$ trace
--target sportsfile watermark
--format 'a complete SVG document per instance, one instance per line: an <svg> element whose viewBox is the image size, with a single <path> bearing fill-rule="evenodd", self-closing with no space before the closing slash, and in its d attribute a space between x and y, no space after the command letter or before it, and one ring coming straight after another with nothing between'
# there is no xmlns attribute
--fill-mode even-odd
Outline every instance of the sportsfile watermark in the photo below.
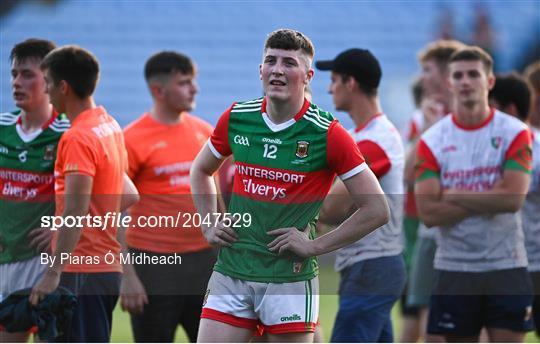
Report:
<svg viewBox="0 0 540 344"><path fill-rule="evenodd" d="M108 212L102 216L98 215L70 216L41 216L41 227L56 231L61 228L78 229L87 228L101 230L120 227L127 228L198 228L202 226L213 227L220 225L232 228L247 228L251 226L252 222L252 217L250 213L214 213L203 216L198 213L178 212L176 216L168 215L133 216L123 214L118 212Z"/></svg>

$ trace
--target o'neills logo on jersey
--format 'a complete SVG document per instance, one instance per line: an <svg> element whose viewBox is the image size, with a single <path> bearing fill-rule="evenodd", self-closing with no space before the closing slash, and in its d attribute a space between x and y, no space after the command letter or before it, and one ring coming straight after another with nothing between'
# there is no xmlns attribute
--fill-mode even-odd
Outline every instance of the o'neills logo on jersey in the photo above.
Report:
<svg viewBox="0 0 540 344"><path fill-rule="evenodd" d="M297 141L296 151L295 155L299 158L304 158L308 156L308 148L310 143L307 141Z"/></svg>

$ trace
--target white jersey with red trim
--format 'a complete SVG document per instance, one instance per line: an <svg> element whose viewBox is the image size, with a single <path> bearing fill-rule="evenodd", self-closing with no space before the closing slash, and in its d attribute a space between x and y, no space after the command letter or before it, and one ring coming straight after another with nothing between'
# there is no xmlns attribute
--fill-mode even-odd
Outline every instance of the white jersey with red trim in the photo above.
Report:
<svg viewBox="0 0 540 344"><path fill-rule="evenodd" d="M477 191L488 190L501 179L505 168L518 169L528 172L530 168L530 159L528 166L525 155L530 147L530 132L525 124L515 118L492 108L490 116L482 125L472 128L466 128L460 125L454 116L446 116L423 134L419 143L418 169L422 171L431 170L439 179L443 189L448 188ZM471 216L451 226L440 226L437 235L437 249L434 265L436 269L453 271L480 272L521 267L527 266L523 231L518 213L501 213L495 214Z"/></svg>
<svg viewBox="0 0 540 344"><path fill-rule="evenodd" d="M528 270L536 272L540 271L540 130L536 129L533 129L533 159L531 182L529 192L522 210L523 227L525 235L525 241L527 256L529 263Z"/></svg>
<svg viewBox="0 0 540 344"><path fill-rule="evenodd" d="M389 222L360 240L339 250L336 259L335 267L338 272L355 263L364 260L401 254L403 248L401 232L403 208L403 194L404 190L403 181L404 159L404 150L402 140L398 131L385 115L377 115L362 127L349 131L363 155L368 165L377 177L381 186L387 197L391 212Z"/></svg>
<svg viewBox="0 0 540 344"><path fill-rule="evenodd" d="M416 141L421 135L424 129L425 121L423 112L419 109L414 111L414 112L410 120L405 137L409 146L416 142ZM436 229L432 228L428 229L424 224L420 222L417 233L418 238L436 240ZM410 147L407 148L410 149Z"/></svg>
<svg viewBox="0 0 540 344"><path fill-rule="evenodd" d="M413 113L409 122L409 124L404 135L404 139L409 143L415 141L421 134L423 130L424 124L424 115L420 109L416 109Z"/></svg>

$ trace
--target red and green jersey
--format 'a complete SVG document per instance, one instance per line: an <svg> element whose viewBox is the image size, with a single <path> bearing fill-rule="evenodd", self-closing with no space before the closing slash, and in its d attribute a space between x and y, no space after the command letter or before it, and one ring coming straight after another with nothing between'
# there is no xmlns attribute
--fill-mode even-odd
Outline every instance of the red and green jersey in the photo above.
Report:
<svg viewBox="0 0 540 344"><path fill-rule="evenodd" d="M336 175L345 180L364 170L367 166L354 140L332 115L305 100L301 111L286 123L274 124L266 113L266 98L236 103L221 116L208 144L215 156L221 158L233 154L236 166L233 190L228 212L251 215L251 225L235 229L239 238L231 248L221 248L215 270L234 278L260 282L292 282L310 279L317 275L318 265L315 257L304 259L292 254L280 256L268 250L267 246L274 238L266 233L270 230L287 227L310 228L310 236L314 239L314 228L322 202L327 194Z"/></svg>
<svg viewBox="0 0 540 344"><path fill-rule="evenodd" d="M28 259L38 254L35 249L29 246L28 234L30 230L41 227L41 216L54 214L55 207L54 200L54 167L58 142L63 132L69 128L69 122L65 115L58 115L54 113L50 121L43 126L40 130L27 134L22 130L20 110L13 112L0 114L0 215L1 219L0 234L0 263L9 263Z"/></svg>

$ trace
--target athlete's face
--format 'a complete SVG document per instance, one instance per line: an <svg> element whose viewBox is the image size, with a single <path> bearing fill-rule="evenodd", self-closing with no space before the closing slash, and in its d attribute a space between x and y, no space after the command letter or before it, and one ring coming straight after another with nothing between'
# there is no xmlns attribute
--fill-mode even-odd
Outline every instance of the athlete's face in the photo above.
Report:
<svg viewBox="0 0 540 344"><path fill-rule="evenodd" d="M195 97L198 92L198 88L195 79L195 75L184 74L180 72L176 72L171 77L167 78L162 87L160 98L168 108L172 111L179 113L193 110L195 106Z"/></svg>
<svg viewBox="0 0 540 344"><path fill-rule="evenodd" d="M422 85L426 92L438 93L442 93L445 89L446 75L437 62L433 59L430 59L422 62L422 68L421 79Z"/></svg>
<svg viewBox="0 0 540 344"><path fill-rule="evenodd" d="M332 96L333 100L336 110L345 111L349 111L350 96L351 92L348 83L351 79L334 72L331 72L331 81L329 87L329 92Z"/></svg>
<svg viewBox="0 0 540 344"><path fill-rule="evenodd" d="M479 61L456 61L449 64L449 80L450 88L459 107L460 106L471 107L481 102L487 102L489 90L493 87L495 80L494 75L488 75L484 67L483 62Z"/></svg>
<svg viewBox="0 0 540 344"><path fill-rule="evenodd" d="M314 72L310 67L311 63L309 58L299 50L286 50L269 48L264 52L263 61L260 67L260 77L262 81L264 93L272 100L283 101L288 101L299 97L303 97L305 87L309 84Z"/></svg>
<svg viewBox="0 0 540 344"><path fill-rule="evenodd" d="M48 94L50 102L53 106L58 112L62 113L66 111L65 106L66 81L62 81L56 84L52 78L48 69L44 69L43 73L46 86L46 91Z"/></svg>
<svg viewBox="0 0 540 344"><path fill-rule="evenodd" d="M15 59L12 64L11 71L11 82L13 98L17 107L28 111L40 106L48 103L48 97L46 93L46 87L43 73L40 69L40 63L38 58L29 58L21 61Z"/></svg>

